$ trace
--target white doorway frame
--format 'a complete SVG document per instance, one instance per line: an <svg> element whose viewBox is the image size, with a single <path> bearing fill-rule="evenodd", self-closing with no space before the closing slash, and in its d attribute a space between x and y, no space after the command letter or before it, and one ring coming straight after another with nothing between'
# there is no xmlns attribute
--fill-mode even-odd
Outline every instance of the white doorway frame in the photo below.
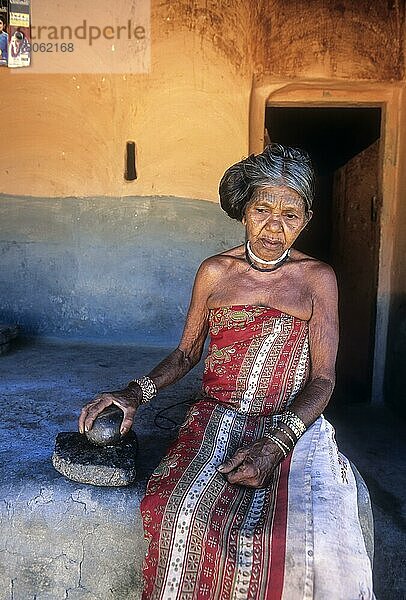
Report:
<svg viewBox="0 0 406 600"><path fill-rule="evenodd" d="M401 114L402 83L368 83L356 81L308 80L285 81L270 79L255 80L251 89L250 105L249 132L249 153L262 152L264 145L265 116L266 106L300 107L381 107L380 166L381 196L380 245L378 263L378 278L376 302L375 343L374 351L371 404L383 403L383 392L391 291L391 274L393 259L395 236L395 220L396 208L400 195L397 161L399 146L399 130Z"/></svg>

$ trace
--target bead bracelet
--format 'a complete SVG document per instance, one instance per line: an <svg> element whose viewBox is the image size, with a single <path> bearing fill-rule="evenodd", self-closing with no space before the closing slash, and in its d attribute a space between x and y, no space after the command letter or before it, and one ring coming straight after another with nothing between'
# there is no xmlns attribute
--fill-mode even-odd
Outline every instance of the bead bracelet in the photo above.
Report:
<svg viewBox="0 0 406 600"><path fill-rule="evenodd" d="M278 423L282 423L291 429L298 440L306 431L306 427L303 421L296 415L291 411L285 411L281 416Z"/></svg>
<svg viewBox="0 0 406 600"><path fill-rule="evenodd" d="M151 399L157 395L157 389L155 384L153 380L147 376L144 376L138 379L131 380L128 385L134 383L138 384L141 389L142 394L141 401L142 404L148 403Z"/></svg>

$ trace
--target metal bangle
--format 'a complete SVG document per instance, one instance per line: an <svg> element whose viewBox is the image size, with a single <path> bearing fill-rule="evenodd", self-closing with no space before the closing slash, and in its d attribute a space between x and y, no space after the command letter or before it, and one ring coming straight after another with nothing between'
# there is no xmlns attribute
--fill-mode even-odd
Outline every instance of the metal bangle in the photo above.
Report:
<svg viewBox="0 0 406 600"><path fill-rule="evenodd" d="M300 430L295 426L293 422L287 419L282 419L282 415L277 421L277 425L283 424L286 427L290 430L296 439L296 442L301 436Z"/></svg>
<svg viewBox="0 0 406 600"><path fill-rule="evenodd" d="M292 448L294 447L297 441L297 437L295 440L292 435L284 429L283 429L279 426L278 426L274 428L276 429L275 430L282 432L288 438L292 444ZM286 424L285 426L287 427Z"/></svg>
<svg viewBox="0 0 406 600"><path fill-rule="evenodd" d="M273 436L272 435L273 439L277 439L282 445L288 453L291 451L291 448L282 440L278 437L277 436Z"/></svg>
<svg viewBox="0 0 406 600"><path fill-rule="evenodd" d="M277 438L271 435L267 436L267 437L277 445L283 454L285 459L286 458L288 454L282 445L281 441Z"/></svg>

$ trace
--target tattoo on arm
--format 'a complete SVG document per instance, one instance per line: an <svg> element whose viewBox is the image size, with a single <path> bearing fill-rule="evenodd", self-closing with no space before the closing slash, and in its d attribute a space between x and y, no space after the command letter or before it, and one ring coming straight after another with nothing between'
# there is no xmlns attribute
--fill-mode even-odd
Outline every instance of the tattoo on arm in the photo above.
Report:
<svg viewBox="0 0 406 600"><path fill-rule="evenodd" d="M189 372L195 365L185 353L184 351L177 348L165 358L155 367L152 370L148 375L154 382L158 390L176 382Z"/></svg>
<svg viewBox="0 0 406 600"><path fill-rule="evenodd" d="M337 352L339 332L338 321L338 298L336 278L333 270L325 265L322 272L317 272L317 282L314 287L313 306L312 316L309 322L309 334L311 365L311 371L308 383L295 399L289 408L300 417L307 427L317 419L326 407L334 390L335 380L335 364Z"/></svg>
<svg viewBox="0 0 406 600"><path fill-rule="evenodd" d="M318 418L326 407L328 403L334 388L334 382L329 379L319 378L315 378L308 383L301 393L300 392L288 408L297 415L304 423L308 427Z"/></svg>

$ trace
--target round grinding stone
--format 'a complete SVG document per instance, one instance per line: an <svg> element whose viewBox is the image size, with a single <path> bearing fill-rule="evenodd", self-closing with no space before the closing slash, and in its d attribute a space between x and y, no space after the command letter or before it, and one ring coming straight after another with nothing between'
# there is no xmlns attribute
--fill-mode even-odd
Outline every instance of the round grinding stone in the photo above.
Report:
<svg viewBox="0 0 406 600"><path fill-rule="evenodd" d="M114 445L121 442L124 438L120 435L120 428L123 417L123 411L119 408L113 405L103 410L94 421L92 429L84 434L90 442L99 446L105 446Z"/></svg>

